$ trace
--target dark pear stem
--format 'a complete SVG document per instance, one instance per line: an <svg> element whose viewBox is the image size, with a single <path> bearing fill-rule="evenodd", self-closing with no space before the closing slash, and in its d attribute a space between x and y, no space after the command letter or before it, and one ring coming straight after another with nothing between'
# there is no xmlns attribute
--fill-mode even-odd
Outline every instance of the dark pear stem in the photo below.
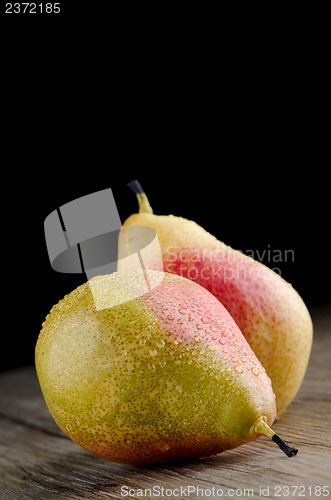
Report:
<svg viewBox="0 0 331 500"><path fill-rule="evenodd" d="M150 205L147 197L139 181L137 180L133 180L128 183L128 185L132 191L136 194L139 206L139 213L146 213L153 214L153 211Z"/></svg>
<svg viewBox="0 0 331 500"><path fill-rule="evenodd" d="M272 437L272 439L287 456L290 457L294 456L298 453L298 449L295 448L290 446L284 441L276 434L275 433Z"/></svg>
<svg viewBox="0 0 331 500"><path fill-rule="evenodd" d="M132 180L127 184L130 188L136 195L144 193L144 191L139 181L137 180Z"/></svg>
<svg viewBox="0 0 331 500"><path fill-rule="evenodd" d="M251 434L260 434L264 435L268 437L274 441L285 454L289 457L295 456L298 452L298 449L291 447L276 434L269 426L266 421L266 417L260 416L253 424L251 428Z"/></svg>

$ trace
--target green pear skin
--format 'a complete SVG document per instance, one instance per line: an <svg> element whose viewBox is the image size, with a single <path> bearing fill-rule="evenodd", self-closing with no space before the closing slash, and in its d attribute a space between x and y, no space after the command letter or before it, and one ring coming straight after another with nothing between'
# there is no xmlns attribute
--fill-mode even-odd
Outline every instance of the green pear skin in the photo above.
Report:
<svg viewBox="0 0 331 500"><path fill-rule="evenodd" d="M277 417L281 418L301 386L310 356L313 336L313 326L309 312L302 299L292 286L276 273L261 263L221 242L193 221L172 215L159 216L154 214L145 193L137 181L133 181L131 187L136 192L140 208L139 213L131 215L123 224L123 232L129 232L130 227L136 227L136 231L141 226L152 228L156 231L162 254L161 260L150 252L144 262L146 268L162 270L188 278L204 287L220 300L234 319L271 379L276 398ZM129 265L126 259L119 259L118 270L124 269ZM123 252L120 243L119 256Z"/></svg>
<svg viewBox="0 0 331 500"><path fill-rule="evenodd" d="M194 457L204 457L237 447L256 438L262 434L274 439L276 435L270 427L275 417L275 398L269 378L231 316L218 300L204 288L190 280L166 272L131 270L93 278L64 297L48 314L38 338L35 353L36 370L44 398L51 414L58 425L72 440L90 452L112 461L140 465Z"/></svg>

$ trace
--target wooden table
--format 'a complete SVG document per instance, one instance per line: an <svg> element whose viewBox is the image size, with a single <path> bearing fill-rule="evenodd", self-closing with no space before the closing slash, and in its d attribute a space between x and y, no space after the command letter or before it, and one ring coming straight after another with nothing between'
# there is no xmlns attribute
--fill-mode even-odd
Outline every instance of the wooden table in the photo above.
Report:
<svg viewBox="0 0 331 500"><path fill-rule="evenodd" d="M148 498L197 499L229 497L234 498L325 498L331 494L331 306L312 310L314 325L314 341L311 358L304 382L296 398L290 406L284 419L274 424L274 431L300 450L296 457L288 458L269 440L263 437L254 442L213 457L150 467L136 467L108 462L85 451L66 437L53 421L44 402L33 366L3 373L0 378L0 498L4 500L33 498L38 499L69 499Z"/></svg>

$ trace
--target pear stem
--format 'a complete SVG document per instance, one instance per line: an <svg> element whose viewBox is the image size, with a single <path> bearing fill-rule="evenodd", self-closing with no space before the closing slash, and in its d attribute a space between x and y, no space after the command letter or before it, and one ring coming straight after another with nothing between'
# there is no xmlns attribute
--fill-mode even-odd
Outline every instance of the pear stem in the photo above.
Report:
<svg viewBox="0 0 331 500"><path fill-rule="evenodd" d="M294 456L298 453L298 449L294 447L289 446L288 443L287 443L280 438L277 434L274 434L272 438L272 439L287 456L290 457Z"/></svg>
<svg viewBox="0 0 331 500"><path fill-rule="evenodd" d="M261 434L266 436L272 439L287 456L290 457L294 456L298 453L298 449L295 448L290 446L275 433L264 420L260 419L259 419L255 427L255 431L257 434Z"/></svg>
<svg viewBox="0 0 331 500"><path fill-rule="evenodd" d="M136 194L139 206L139 213L148 213L153 214L153 211L150 205L147 197L139 181L137 180L133 180L128 183L128 185L132 191Z"/></svg>

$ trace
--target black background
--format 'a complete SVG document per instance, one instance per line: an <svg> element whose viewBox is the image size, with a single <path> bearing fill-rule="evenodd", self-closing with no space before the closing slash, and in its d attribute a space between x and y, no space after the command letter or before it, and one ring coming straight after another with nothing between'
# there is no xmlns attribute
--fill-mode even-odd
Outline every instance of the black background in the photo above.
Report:
<svg viewBox="0 0 331 500"><path fill-rule="evenodd" d="M126 184L135 177L142 183L156 214L176 214L194 220L218 238L234 248L263 252L267 249L294 250L294 261L276 263L283 277L297 289L309 308L331 302L329 237L330 231L329 147L326 66L321 46L316 48L321 39L306 32L304 37L282 32L282 42L261 43L261 36L237 39L236 31L219 40L219 31L202 35L196 24L188 36L174 37L175 29L165 29L159 39L155 38L157 23L150 31L118 32L85 29L58 34L43 24L48 36L29 36L21 30L19 36L4 30L1 151L2 173L2 277L3 289L1 370L34 363L34 347L43 321L53 305L85 280L85 276L55 273L49 264L43 229L44 218L54 209L81 196L111 187L122 222L138 208L135 197Z"/></svg>

